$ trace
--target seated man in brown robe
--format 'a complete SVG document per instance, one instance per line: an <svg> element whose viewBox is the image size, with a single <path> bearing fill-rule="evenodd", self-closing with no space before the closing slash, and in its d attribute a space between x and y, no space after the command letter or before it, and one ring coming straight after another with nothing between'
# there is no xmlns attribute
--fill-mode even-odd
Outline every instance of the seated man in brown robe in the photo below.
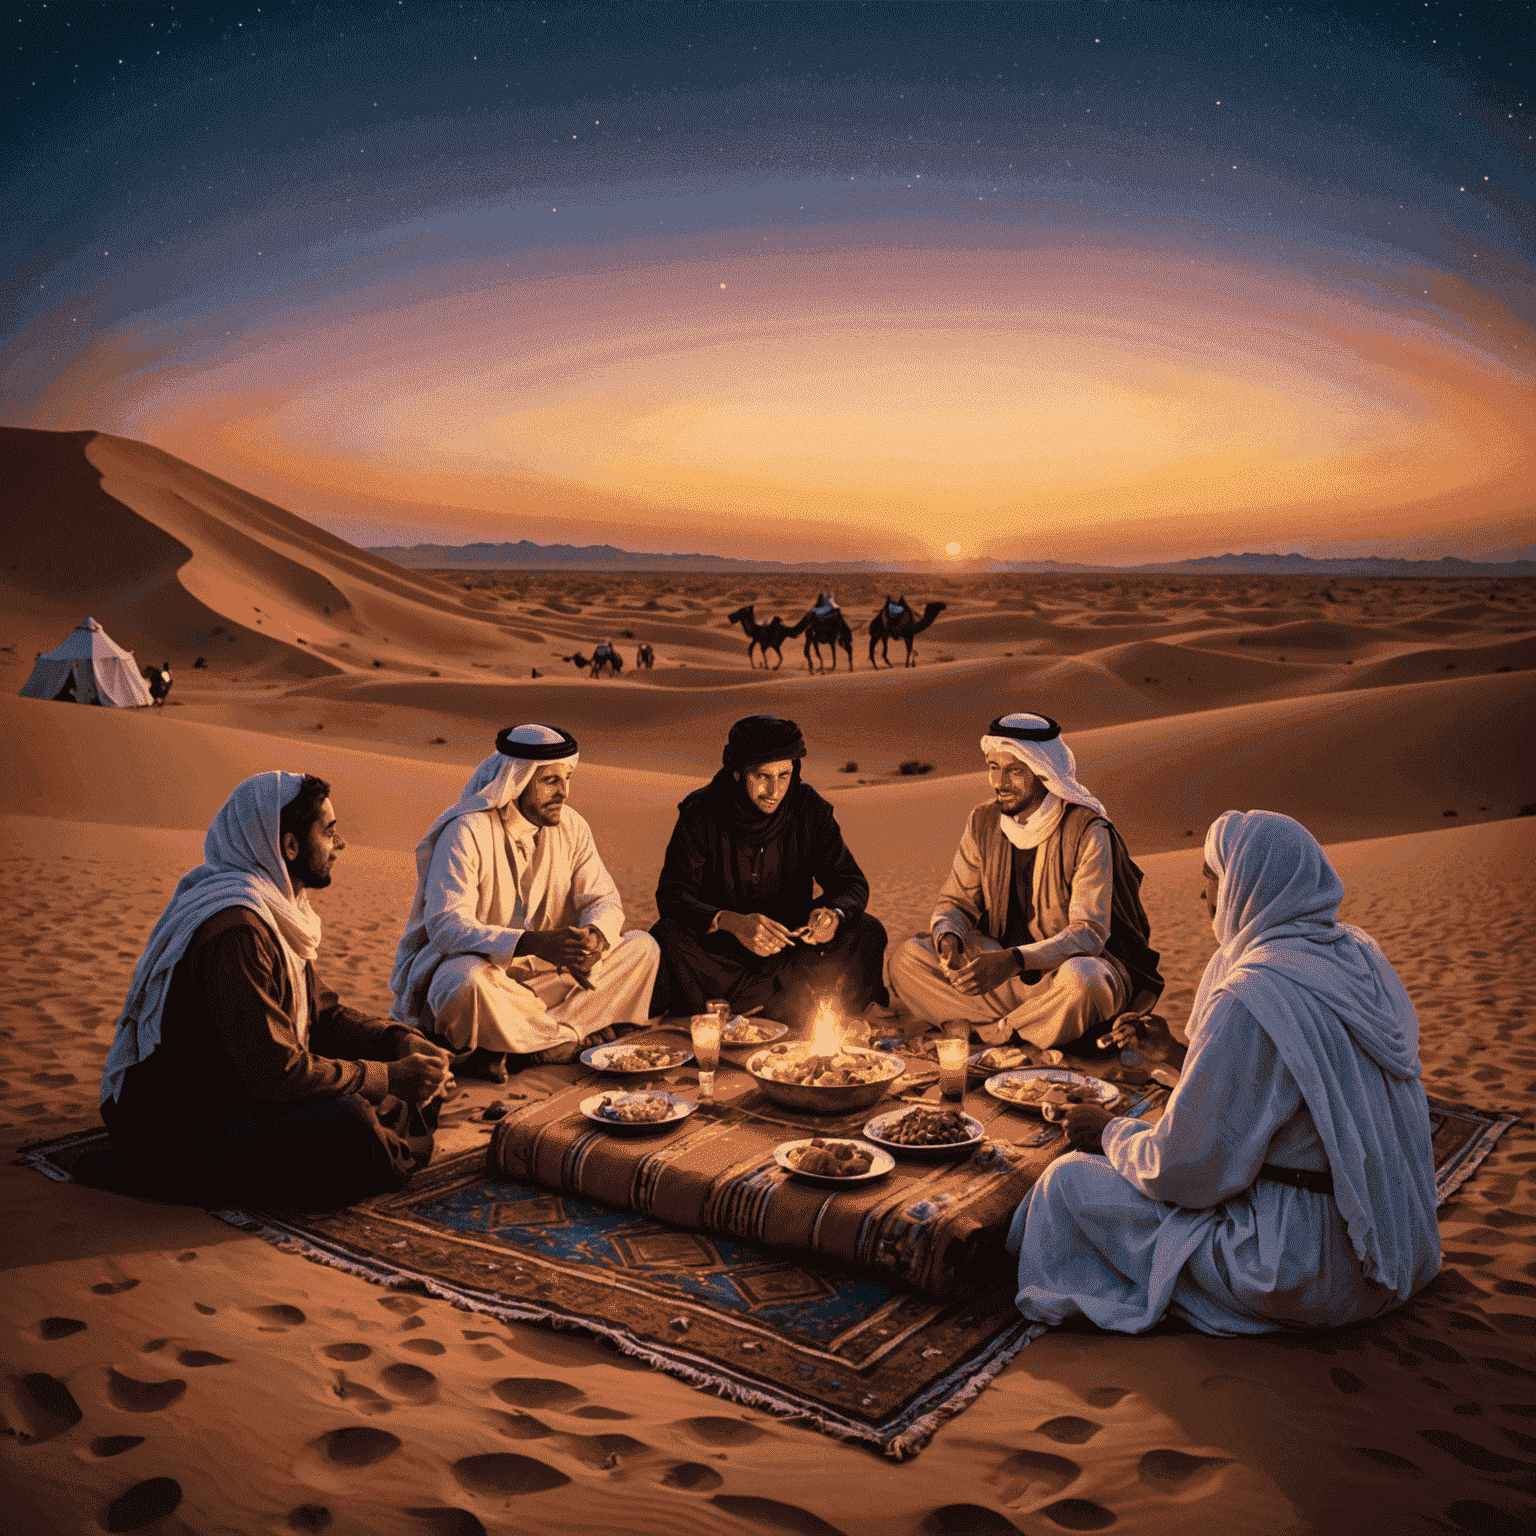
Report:
<svg viewBox="0 0 1536 1536"><path fill-rule="evenodd" d="M321 925L306 892L329 885L335 859L344 847L324 780L269 771L238 785L207 831L204 863L183 876L141 955L103 1072L101 1114L121 1161L117 1183L166 1198L328 1208L401 1187L431 1154L431 1136L419 1110L440 1095L448 1080L447 1055L415 1032L345 1007L315 971Z"/></svg>
<svg viewBox="0 0 1536 1536"><path fill-rule="evenodd" d="M807 751L795 722L759 714L738 721L729 731L721 769L709 783L682 800L656 893L660 920L650 929L661 950L661 966L651 1005L651 1014L696 1014L710 998L725 998L738 1011L759 1008L771 1018L794 1025L810 1019L823 999L840 1015L861 1014L871 1002L887 1000L881 980L886 931L867 911L868 883L841 835L832 806L801 778L800 761Z"/></svg>

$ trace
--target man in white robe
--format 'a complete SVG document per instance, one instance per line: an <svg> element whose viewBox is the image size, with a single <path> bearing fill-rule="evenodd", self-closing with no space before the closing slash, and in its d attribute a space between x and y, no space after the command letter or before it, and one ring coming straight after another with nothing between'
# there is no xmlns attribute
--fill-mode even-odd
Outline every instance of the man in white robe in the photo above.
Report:
<svg viewBox="0 0 1536 1536"><path fill-rule="evenodd" d="M1067 1044L1100 1027L1137 998L1155 999L1163 988L1138 892L1141 879L1103 805L1076 778L1076 762L1057 722L1037 714L1015 713L995 719L981 743L993 797L972 810L931 920L931 935L905 942L891 953L890 988L909 1011L931 1023L965 1022L977 1038L994 1046L1014 1036L1042 1049Z"/></svg>
<svg viewBox="0 0 1536 1536"><path fill-rule="evenodd" d="M1067 1111L1067 1132L1074 1151L1052 1163L1017 1211L1008 1240L1019 1259L1017 1304L1026 1317L1053 1324L1079 1316L1109 1330L1140 1333L1169 1312L1207 1333L1225 1335L1337 1326L1369 1318L1400 1304L1438 1273L1440 1256L1431 1132L1417 1054L1418 1020L1401 982L1371 937L1335 919L1343 888L1320 846L1297 822L1275 813L1228 811L1205 838L1206 899L1220 947L1206 969L1188 1022L1188 1056L1163 1029L1147 1046L1183 1066L1180 1080L1156 1126L1082 1105Z"/></svg>
<svg viewBox="0 0 1536 1536"><path fill-rule="evenodd" d="M465 1054L456 1071L504 1082L506 1054L550 1052L563 1060L588 1036L617 1021L646 1021L660 951L644 931L622 932L623 908L585 820L566 801L579 750L571 734L545 724L525 724L499 733L496 751L476 768L459 800L440 815L416 848L418 887L392 972L393 1017Z"/></svg>

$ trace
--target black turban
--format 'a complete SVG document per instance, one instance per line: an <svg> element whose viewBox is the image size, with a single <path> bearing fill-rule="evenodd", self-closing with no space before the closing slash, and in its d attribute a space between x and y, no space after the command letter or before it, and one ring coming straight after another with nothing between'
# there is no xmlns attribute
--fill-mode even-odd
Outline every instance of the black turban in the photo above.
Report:
<svg viewBox="0 0 1536 1536"><path fill-rule="evenodd" d="M508 757L531 761L548 761L559 760L576 755L578 750L575 738L568 732L560 728L537 723L506 727L497 735L495 744L498 752Z"/></svg>
<svg viewBox="0 0 1536 1536"><path fill-rule="evenodd" d="M808 752L799 726L793 721L769 715L752 715L737 721L730 729L722 757L725 768L734 771L742 771L769 762L802 760Z"/></svg>
<svg viewBox="0 0 1536 1536"><path fill-rule="evenodd" d="M1022 741L1042 742L1057 739L1061 734L1061 726L1048 716L1037 714L1022 714L1016 713L993 719L986 734Z"/></svg>

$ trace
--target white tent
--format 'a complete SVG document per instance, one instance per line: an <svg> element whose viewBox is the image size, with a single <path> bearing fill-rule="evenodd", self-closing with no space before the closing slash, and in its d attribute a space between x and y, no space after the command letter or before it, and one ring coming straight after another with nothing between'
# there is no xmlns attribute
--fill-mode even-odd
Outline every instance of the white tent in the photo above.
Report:
<svg viewBox="0 0 1536 1536"><path fill-rule="evenodd" d="M94 618L86 618L58 648L39 656L32 672L20 692L21 696L55 700L68 697L72 685L74 702L129 707L152 705L151 696L132 654L113 642Z"/></svg>

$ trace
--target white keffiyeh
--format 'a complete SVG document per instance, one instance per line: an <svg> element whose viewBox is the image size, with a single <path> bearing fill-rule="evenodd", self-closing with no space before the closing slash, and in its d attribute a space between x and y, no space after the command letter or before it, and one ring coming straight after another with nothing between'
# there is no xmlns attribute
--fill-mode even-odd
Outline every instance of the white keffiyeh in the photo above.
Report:
<svg viewBox="0 0 1536 1536"><path fill-rule="evenodd" d="M128 1069L150 1056L160 1044L162 1016L172 973L201 924L224 909L238 905L254 911L272 931L281 948L295 998L300 1042L307 1038L308 998L306 963L317 957L322 925L302 889L295 894L280 847L280 814L302 786L303 775L273 771L254 775L237 786L210 825L204 841L204 862L183 875L153 931L137 964L102 1075L101 1100L116 1099Z"/></svg>
<svg viewBox="0 0 1536 1536"><path fill-rule="evenodd" d="M1069 804L1085 805L1107 820L1111 819L1101 802L1077 781L1075 756L1061 735L1047 741L1028 741L1000 735L985 735L980 739L982 753L1009 752L1021 760L1042 781L1048 792L1046 799L1022 824L1011 816L1000 816L1000 828L1012 846L1022 849L1038 847L1054 832ZM1013 728L1043 730L1050 727L1050 721L1028 712L1006 715L1000 723Z"/></svg>

